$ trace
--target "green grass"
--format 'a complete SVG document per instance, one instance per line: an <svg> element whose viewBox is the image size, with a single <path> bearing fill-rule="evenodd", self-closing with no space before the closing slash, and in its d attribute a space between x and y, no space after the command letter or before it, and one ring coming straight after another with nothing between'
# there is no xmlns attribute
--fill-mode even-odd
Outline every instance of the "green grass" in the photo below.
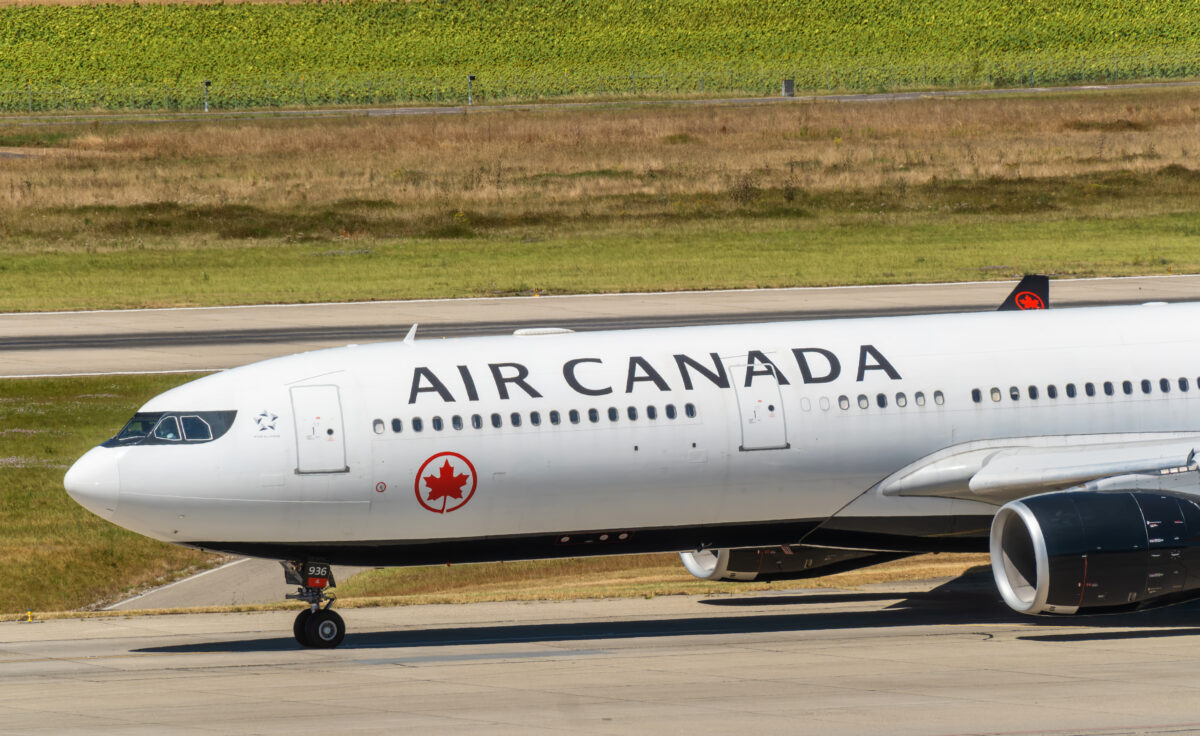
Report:
<svg viewBox="0 0 1200 736"><path fill-rule="evenodd" d="M1098 5L1036 0L1015 5L999 0L892 0L870 4L796 0L698 2L694 0L554 0L532 3L449 0L442 2L352 2L271 4L20 6L0 9L0 108L197 107L205 80L213 81L208 100L217 107L327 103L357 104L407 99L442 101L465 99L467 74L476 74L475 99L593 94L733 90L775 91L785 75L807 89L880 89L899 86L1025 84L1154 76L1195 75L1200 69L1200 4L1187 0L1150 4L1121 0Z"/></svg>
<svg viewBox="0 0 1200 736"><path fill-rule="evenodd" d="M6 594L0 604L0 613L73 609L99 602L115 600L135 587L172 578L189 569L210 564L211 556L157 542L121 529L81 508L67 495L61 483L69 465L88 449L114 434L146 399L195 376L168 376L2 380L0 386L0 560L5 564Z"/></svg>
<svg viewBox="0 0 1200 736"><path fill-rule="evenodd" d="M461 239L373 239L291 245L276 239L237 241L216 239L186 245L165 237L97 249L38 250L32 247L6 256L0 266L6 288L0 295L0 312L186 305L426 298L541 293L545 294L950 281L1009 278L1026 271L1076 277L1200 272L1200 214L1188 213L1143 217L1056 220L972 218L909 222L899 215L858 223L778 219L666 224L649 236L639 227L580 230L534 240L509 234Z"/></svg>

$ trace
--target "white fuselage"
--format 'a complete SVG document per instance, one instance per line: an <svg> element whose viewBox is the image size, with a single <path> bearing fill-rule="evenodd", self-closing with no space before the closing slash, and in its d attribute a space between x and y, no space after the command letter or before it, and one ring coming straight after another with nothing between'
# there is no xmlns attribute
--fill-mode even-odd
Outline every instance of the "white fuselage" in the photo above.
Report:
<svg viewBox="0 0 1200 736"><path fill-rule="evenodd" d="M238 412L228 432L210 442L171 441L94 449L70 471L66 486L83 505L127 528L167 541L269 556L312 556L381 564L578 554L796 542L898 469L952 445L987 439L1054 435L1186 432L1200 430L1200 340L1190 328L1200 315L1199 304L920 316L480 338L351 346L270 360L202 378L151 399L141 413ZM879 498L869 504L873 516L989 515L995 507L970 500Z"/></svg>

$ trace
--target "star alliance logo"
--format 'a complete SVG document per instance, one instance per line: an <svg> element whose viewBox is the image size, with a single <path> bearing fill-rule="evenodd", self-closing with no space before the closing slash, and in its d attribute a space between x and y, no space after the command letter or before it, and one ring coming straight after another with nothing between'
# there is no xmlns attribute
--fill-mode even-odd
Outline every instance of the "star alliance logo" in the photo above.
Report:
<svg viewBox="0 0 1200 736"><path fill-rule="evenodd" d="M254 418L260 432L273 431L276 429L277 415L267 410L265 410Z"/></svg>

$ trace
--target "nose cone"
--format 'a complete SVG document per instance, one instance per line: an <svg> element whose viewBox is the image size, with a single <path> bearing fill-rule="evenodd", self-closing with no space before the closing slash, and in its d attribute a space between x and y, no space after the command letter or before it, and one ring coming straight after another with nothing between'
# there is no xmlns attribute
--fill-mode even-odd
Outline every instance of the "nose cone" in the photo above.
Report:
<svg viewBox="0 0 1200 736"><path fill-rule="evenodd" d="M64 479L64 485L69 495L78 503L90 511L104 518L111 518L116 511L119 494L119 478L117 462L119 451L109 448L95 447L78 460L68 471Z"/></svg>

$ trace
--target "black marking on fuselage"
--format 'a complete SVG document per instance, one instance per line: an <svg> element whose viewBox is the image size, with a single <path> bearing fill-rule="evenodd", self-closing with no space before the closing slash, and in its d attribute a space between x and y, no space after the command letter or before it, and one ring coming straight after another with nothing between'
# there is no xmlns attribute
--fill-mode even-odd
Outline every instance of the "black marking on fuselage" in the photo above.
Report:
<svg viewBox="0 0 1200 736"><path fill-rule="evenodd" d="M712 548L762 547L801 543L876 551L915 552L979 552L987 550L987 530L992 517L925 516L921 517L858 517L827 529L818 529L824 520L797 520L660 528L571 531L473 538L429 540L381 540L350 542L262 542L240 541L219 542L191 541L187 546L226 553L273 559L319 560L327 563L362 566L410 566L684 551ZM957 534L955 529L972 531Z"/></svg>

